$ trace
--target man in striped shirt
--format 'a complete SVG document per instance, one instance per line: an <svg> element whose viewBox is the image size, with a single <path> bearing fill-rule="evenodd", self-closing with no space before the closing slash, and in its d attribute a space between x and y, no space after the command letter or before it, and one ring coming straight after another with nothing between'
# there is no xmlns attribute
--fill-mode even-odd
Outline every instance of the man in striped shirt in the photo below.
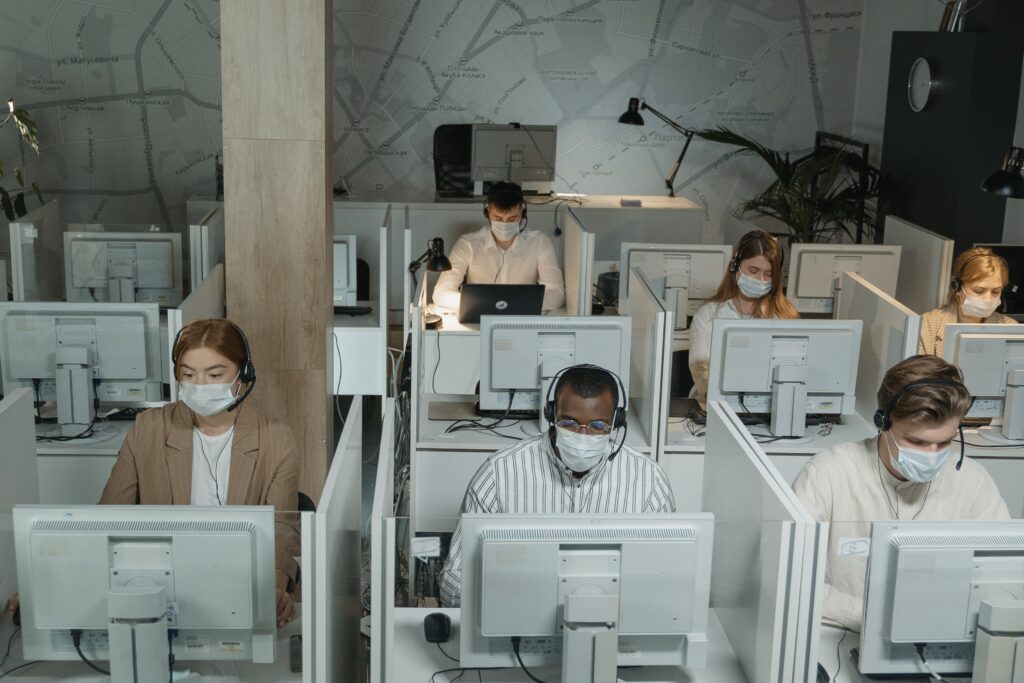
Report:
<svg viewBox="0 0 1024 683"><path fill-rule="evenodd" d="M625 438L625 403L619 408L619 383L612 373L594 366L578 366L562 372L554 388L554 420L547 433L523 441L490 457L469 482L461 512L522 514L539 513L625 513L674 512L675 503L667 476L654 461L623 445ZM441 578L441 599L445 606L455 607L460 605L462 561L462 530L460 521L451 540L449 553ZM613 433L622 430L621 440L613 438Z"/></svg>

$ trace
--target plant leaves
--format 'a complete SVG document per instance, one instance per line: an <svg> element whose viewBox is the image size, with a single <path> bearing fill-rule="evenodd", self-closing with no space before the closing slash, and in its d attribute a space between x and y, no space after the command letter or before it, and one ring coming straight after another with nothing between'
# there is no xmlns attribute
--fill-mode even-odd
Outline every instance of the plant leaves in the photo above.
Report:
<svg viewBox="0 0 1024 683"><path fill-rule="evenodd" d="M34 181L36 182L32 182L31 187L34 191L38 200L41 204L45 203L40 188L38 181Z"/></svg>
<svg viewBox="0 0 1024 683"><path fill-rule="evenodd" d="M23 140L30 145L36 154L40 154L38 142L38 128L27 111L23 109L15 109L12 114L16 126Z"/></svg>
<svg viewBox="0 0 1024 683"><path fill-rule="evenodd" d="M20 192L15 197L13 203L13 207L15 214L19 217L23 216L28 212L26 207L24 193Z"/></svg>
<svg viewBox="0 0 1024 683"><path fill-rule="evenodd" d="M20 187L24 187L24 183L22 169L20 166L15 168L15 177L16 181Z"/></svg>
<svg viewBox="0 0 1024 683"><path fill-rule="evenodd" d="M3 210L9 221L14 221L18 217L15 213L13 204L8 193L4 188L0 187L0 206Z"/></svg>

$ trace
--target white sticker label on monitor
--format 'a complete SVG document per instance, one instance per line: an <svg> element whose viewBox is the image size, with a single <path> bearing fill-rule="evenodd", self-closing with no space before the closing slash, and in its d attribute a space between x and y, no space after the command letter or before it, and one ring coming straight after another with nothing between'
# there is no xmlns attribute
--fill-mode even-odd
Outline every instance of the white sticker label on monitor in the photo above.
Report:
<svg viewBox="0 0 1024 683"><path fill-rule="evenodd" d="M207 652L208 650L208 642L205 636L194 634L186 634L185 639L185 650L190 653Z"/></svg>
<svg viewBox="0 0 1024 683"><path fill-rule="evenodd" d="M440 556L440 537L415 537L412 541L412 551L414 556L420 558L431 558Z"/></svg>
<svg viewBox="0 0 1024 683"><path fill-rule="evenodd" d="M839 537L835 555L842 557L853 557L862 556L867 557L870 549L870 538L844 537Z"/></svg>

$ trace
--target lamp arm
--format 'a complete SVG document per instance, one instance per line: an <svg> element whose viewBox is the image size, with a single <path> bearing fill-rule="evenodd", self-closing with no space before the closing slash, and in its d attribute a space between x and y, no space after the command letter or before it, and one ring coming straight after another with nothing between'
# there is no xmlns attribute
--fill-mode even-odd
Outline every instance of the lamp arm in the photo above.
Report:
<svg viewBox="0 0 1024 683"><path fill-rule="evenodd" d="M669 126L678 132L692 137L694 131L686 128L666 116L651 106L645 101L641 101L640 109L643 110L649 111Z"/></svg>
<svg viewBox="0 0 1024 683"><path fill-rule="evenodd" d="M409 272L415 274L426 260L427 260L430 254L430 248L426 252L417 259L409 264L408 268Z"/></svg>
<svg viewBox="0 0 1024 683"><path fill-rule="evenodd" d="M695 133L693 130L689 130L684 133L685 137L685 143L677 159L667 175L665 179L665 184L669 193L668 197L675 197L674 188L674 184L675 178L680 168L689 146Z"/></svg>

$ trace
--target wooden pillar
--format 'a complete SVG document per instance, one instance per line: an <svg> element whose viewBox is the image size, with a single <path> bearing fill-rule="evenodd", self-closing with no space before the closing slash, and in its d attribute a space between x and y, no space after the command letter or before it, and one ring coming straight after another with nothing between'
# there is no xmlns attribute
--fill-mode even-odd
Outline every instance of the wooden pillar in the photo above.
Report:
<svg viewBox="0 0 1024 683"><path fill-rule="evenodd" d="M262 413L288 422L296 435L300 460L299 488L318 501L326 476L329 444L333 444L330 393L332 310L332 152L332 87L331 52L332 0L221 0L221 53L225 189L226 303L228 316L247 332L259 380L250 400Z"/></svg>

